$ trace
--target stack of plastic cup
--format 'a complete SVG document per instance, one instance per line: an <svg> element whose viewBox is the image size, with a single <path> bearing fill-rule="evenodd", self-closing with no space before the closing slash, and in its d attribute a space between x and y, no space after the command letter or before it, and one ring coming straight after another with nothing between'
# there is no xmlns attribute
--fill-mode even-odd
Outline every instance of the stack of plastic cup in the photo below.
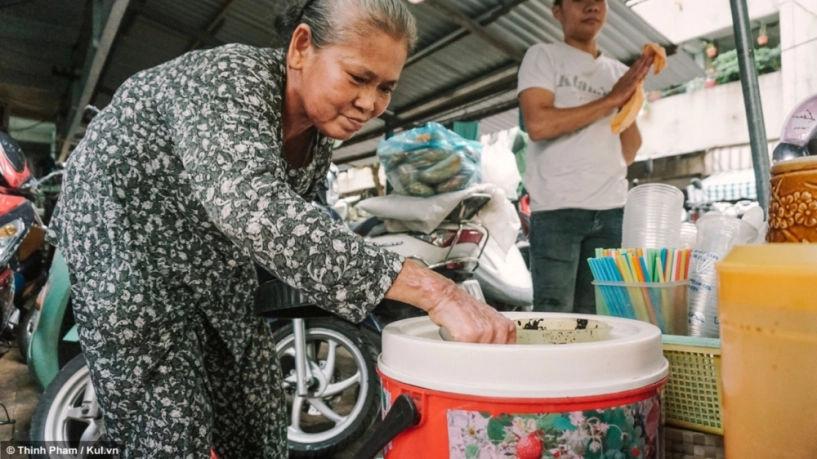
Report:
<svg viewBox="0 0 817 459"><path fill-rule="evenodd" d="M720 257L725 256L735 245L751 243L756 240L758 229L748 222L735 217L714 213L707 213L696 222L697 233L695 249L715 254Z"/></svg>
<svg viewBox="0 0 817 459"><path fill-rule="evenodd" d="M691 336L718 338L720 334L718 316L718 301L716 263L726 256L735 245L752 243L757 239L758 231L753 225L737 218L718 214L711 213L703 216L697 222L697 238L689 270L688 312L689 316L689 332Z"/></svg>
<svg viewBox="0 0 817 459"><path fill-rule="evenodd" d="M628 193L624 214L622 233L622 248L679 248L681 221L679 217L683 208L683 194L677 187L661 184L648 184L635 187Z"/></svg>
<svg viewBox="0 0 817 459"><path fill-rule="evenodd" d="M680 235L680 249L694 249L696 243L697 235L697 226L693 223L685 222L681 224Z"/></svg>

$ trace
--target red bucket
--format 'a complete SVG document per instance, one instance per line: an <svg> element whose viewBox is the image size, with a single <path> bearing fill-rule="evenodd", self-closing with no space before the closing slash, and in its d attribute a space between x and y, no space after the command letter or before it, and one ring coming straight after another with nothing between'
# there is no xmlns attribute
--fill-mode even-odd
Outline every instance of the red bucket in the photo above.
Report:
<svg viewBox="0 0 817 459"><path fill-rule="evenodd" d="M539 313L508 313L522 327L535 318L542 327L560 335L565 344L538 344L507 346L449 343L439 338L438 328L425 318L397 322L384 329L383 348L378 370L382 378L384 414L400 395L409 395L419 411L419 423L396 437L386 448L386 459L585 458L657 458L660 450L661 390L668 378L668 365L662 354L660 330L649 324L619 318ZM570 326L580 323L601 323L610 329L592 339L572 341Z"/></svg>

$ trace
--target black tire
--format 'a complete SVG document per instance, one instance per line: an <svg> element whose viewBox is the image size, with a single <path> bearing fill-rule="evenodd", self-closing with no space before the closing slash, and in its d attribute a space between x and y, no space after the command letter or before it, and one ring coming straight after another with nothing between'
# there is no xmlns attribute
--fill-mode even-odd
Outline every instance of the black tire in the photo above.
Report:
<svg viewBox="0 0 817 459"><path fill-rule="evenodd" d="M362 360L365 367L360 369L361 376L365 376L367 380L365 395L359 392L362 385L357 386L355 404L362 403L360 410L354 419L337 434L326 440L306 443L292 440L292 434L288 440L290 457L300 459L329 457L345 448L354 441L360 439L377 418L380 411L380 397L381 389L379 377L376 372L377 350L378 346L372 340L373 334L341 320L332 318L319 318L306 321L306 329L307 341L320 340L324 333L329 332L342 335L357 348L363 358ZM287 349L286 343L292 340L292 325L288 324L282 327L273 323L273 332L276 343L276 349ZM291 357L278 354L285 377L293 366ZM285 390L289 407L288 425L292 424L291 405L291 390Z"/></svg>
<svg viewBox="0 0 817 459"><path fill-rule="evenodd" d="M24 310L24 311L16 331L16 340L20 355L23 363L27 363L28 349L32 330L28 329L35 324L32 319L40 312L33 309Z"/></svg>
<svg viewBox="0 0 817 459"><path fill-rule="evenodd" d="M58 446L66 448L76 447L85 428L80 421L68 421L77 423L69 425L62 424L65 420L54 418L62 412L61 408L67 403L77 406L77 395L81 403L85 385L90 382L90 374L84 357L81 353L73 359L61 369L45 390L36 407L32 418L29 439L36 445L42 445L47 441L49 446ZM53 459L49 454L32 454L31 459ZM96 422L101 432L105 431L102 425L101 414L99 417L85 425ZM54 432L56 429L65 434L66 438L55 438ZM112 456L92 456L96 458L107 458ZM101 438L98 442L105 442ZM61 426L55 429L54 425Z"/></svg>

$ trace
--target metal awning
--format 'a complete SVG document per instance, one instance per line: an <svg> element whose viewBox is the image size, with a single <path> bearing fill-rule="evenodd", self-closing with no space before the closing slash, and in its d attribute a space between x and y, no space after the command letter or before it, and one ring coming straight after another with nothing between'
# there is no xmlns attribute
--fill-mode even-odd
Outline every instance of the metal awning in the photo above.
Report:
<svg viewBox="0 0 817 459"><path fill-rule="evenodd" d="M16 2L0 7L0 103L7 105L12 116L50 122L58 120L62 100L72 80L80 77L82 69L74 66L74 47L85 47L86 38L81 33L85 12L85 2L73 1L31 1L27 2Z"/></svg>
<svg viewBox="0 0 817 459"><path fill-rule="evenodd" d="M729 172L748 169L752 169L754 164L752 149L750 144L737 145L717 147L708 150L704 159L704 170L706 174L713 175L725 172ZM778 139L770 139L767 144L766 148L769 153L769 159L772 153L779 141Z"/></svg>
<svg viewBox="0 0 817 459"><path fill-rule="evenodd" d="M728 201L750 200L754 201L757 200L757 190L755 182L755 176L753 167L748 169L736 170L714 174L701 181L702 188L699 189L691 185L687 187L688 195L688 202L692 204L699 204Z"/></svg>
<svg viewBox="0 0 817 459"><path fill-rule="evenodd" d="M370 162L378 143L370 140L381 138L390 129L395 132L422 124L427 121L470 120L482 119L504 113L503 124L517 125L510 112L518 106L515 93L519 53L537 43L552 43L562 40L561 28L551 14L552 0L499 1L495 0L465 0L457 3L458 11L473 18L484 18L504 4L507 11L491 22L481 21L487 33L518 51L514 57L504 53L483 37L455 28L437 42L446 42L446 47L438 47L434 41L425 40L420 43L417 62L411 62L403 74L400 85L390 107L391 117L381 124L368 126L336 152L335 160L341 163L353 161ZM626 63L638 58L645 43L657 42L673 53L676 47L621 1L610 0L607 24L599 39L599 47L605 54ZM661 75L648 77L646 88L652 90L686 82L703 74L702 70L686 53L678 52L670 56L667 68ZM412 6L423 37L431 35L440 26L451 30L451 22L440 24L439 13L433 5L441 2L427 1ZM460 36L456 41L447 40L447 36ZM434 18L434 22L426 22L425 18Z"/></svg>
<svg viewBox="0 0 817 459"><path fill-rule="evenodd" d="M26 30L42 21L36 41L32 36L26 62L0 57L0 97L12 82L17 93L38 86L47 86L56 81L48 99L26 115L38 119L59 120L63 158L82 136L87 119L84 105L105 106L121 83L135 73L177 57L189 50L235 42L268 47L273 37L271 29L276 0L90 0L86 2L50 2L34 0L2 8L0 38L25 37ZM552 0L428 0L408 6L417 19L420 35L418 50L409 60L388 112L336 151L337 162L368 158L386 131L398 131L430 120L479 119L515 108L516 71L526 49L536 43L561 41L561 30L550 14ZM609 0L608 23L598 42L602 52L625 63L636 59L646 42L657 42L672 51L676 48L620 0ZM648 79L647 86L654 89L682 83L702 74L701 69L681 51L670 58L669 67L658 77ZM30 46L48 48L53 41L54 53L39 53ZM14 113L24 106L24 99L11 106ZM55 27L60 17L68 18L63 27ZM36 74L41 78L31 78L26 86L26 74ZM43 63L30 62L42 57Z"/></svg>

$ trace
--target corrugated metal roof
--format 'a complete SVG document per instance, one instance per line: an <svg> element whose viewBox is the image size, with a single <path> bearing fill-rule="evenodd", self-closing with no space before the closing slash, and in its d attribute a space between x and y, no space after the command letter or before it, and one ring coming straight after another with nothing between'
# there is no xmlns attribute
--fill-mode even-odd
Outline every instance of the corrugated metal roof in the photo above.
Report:
<svg viewBox="0 0 817 459"><path fill-rule="evenodd" d="M510 102L515 102L517 98L515 90L510 90L474 103L470 105L459 108L444 113L439 116L439 122L446 122L464 119L470 119L477 113L481 112L486 109Z"/></svg>
<svg viewBox="0 0 817 459"><path fill-rule="evenodd" d="M115 91L121 83L134 74L140 71L160 64L183 54L189 44L189 39L166 27L137 16L127 34L119 37L115 46L115 58L110 59L107 68L99 85L106 91ZM97 99L94 104L105 105L105 100Z"/></svg>
<svg viewBox="0 0 817 459"><path fill-rule="evenodd" d="M479 134L480 136L502 131L519 125L519 113L518 109L513 109L482 119L479 124Z"/></svg>
<svg viewBox="0 0 817 459"><path fill-rule="evenodd" d="M158 11L167 16L199 30L205 29L212 17L216 15L224 0L206 0L186 1L146 0L144 7Z"/></svg>
<svg viewBox="0 0 817 459"><path fill-rule="evenodd" d="M667 38L651 27L639 16L619 0L610 0L607 21L598 41L600 50L608 56L624 62L630 61L637 57L646 43L655 42L665 46L672 45ZM551 43L561 41L563 37L560 24L553 18L551 11L552 0L530 0L513 9L510 13L488 26L489 30L507 41L525 49L537 43ZM650 90L663 88L688 81L696 76L702 76L703 72L691 58L682 52L671 57L666 68L659 77L649 77L645 85Z"/></svg>
<svg viewBox="0 0 817 459"><path fill-rule="evenodd" d="M0 9L0 100L9 105L11 115L44 120L55 120L59 103L69 84L69 77L54 75L54 69L70 72L73 65L74 48L80 36L80 31L85 15L83 2L30 1L5 5Z"/></svg>
<svg viewBox="0 0 817 459"><path fill-rule="evenodd" d="M498 68L509 63L508 57L491 47L486 47L482 41L475 37L469 36L405 69L401 77L398 88L395 92L392 101L392 108L398 113L404 108L448 88L455 87L471 81L477 76L485 75Z"/></svg>
<svg viewBox="0 0 817 459"><path fill-rule="evenodd" d="M238 42L258 46L267 46L273 37L273 17L280 4L274 0L179 0L171 2L159 0L131 0L130 20L126 19L109 57L94 104L101 106L107 103L111 92L132 74L171 59L187 51L223 8L230 6L221 26L209 35L218 42ZM477 36L467 35L406 68L389 110L396 115L395 122L401 123L401 114L419 103L437 99L447 93L480 80L500 70L514 68L515 60ZM535 43L561 41L561 29L550 13L552 0L526 0L486 27L487 31L521 52ZM600 48L610 56L626 61L636 58L646 42L670 43L619 0L609 0L608 24L600 37ZM412 115L437 119L442 116L466 115L491 103L507 102L507 92L516 84L511 73L474 96L439 104ZM420 35L419 50L460 29L459 25L427 3L408 5L417 20ZM67 33L80 28L82 15L88 13L75 2L51 2L34 1L23 4L43 11L32 12L33 16L76 18L63 31ZM673 58L663 76L647 82L650 89L684 82L702 73L690 59L680 55ZM506 4L512 0L439 0L470 18L477 18ZM368 124L363 133L380 133L385 128L382 120ZM352 144L338 151L339 156L350 156ZM0 10L0 20L14 11L13 7ZM36 60L29 59L25 65L36 66ZM474 105L458 112L451 110L468 105ZM71 11L64 11L69 3L73 5Z"/></svg>
<svg viewBox="0 0 817 459"><path fill-rule="evenodd" d="M225 18L224 23L220 30L216 33L215 37L227 43L239 42L259 47L270 46L273 38L273 25L275 17L274 8L275 0L238 0ZM225 1L221 0L218 8L214 8L210 16L214 16Z"/></svg>
<svg viewBox="0 0 817 459"><path fill-rule="evenodd" d="M471 35L427 57L404 71L390 108L398 117L419 100L427 100L435 95L466 84L514 63L512 59L478 37ZM522 52L536 43L552 43L563 40L561 25L553 18L551 10L552 0L527 0L485 28L491 33ZM673 45L634 12L618 0L610 0L607 23L599 38L599 46L602 52L611 57L623 61L632 61L640 54L645 43L655 42L667 47ZM650 75L645 83L646 90L655 90L686 82L697 76L702 76L703 72L693 60L682 51L670 57L667 67L659 76ZM473 18L503 3L496 0L464 0L456 2L456 7ZM516 96L501 95L457 113L472 112L511 100ZM518 117L509 113L495 116L491 121L504 129L517 125ZM421 3L411 8L418 17L439 15L433 7ZM339 149L336 158L360 156L363 152L352 145ZM448 33L457 30L458 26L448 24ZM435 113L430 119L441 119L444 113ZM429 27L419 21L421 34ZM376 148L376 144L366 141L366 145Z"/></svg>
<svg viewBox="0 0 817 459"><path fill-rule="evenodd" d="M432 9L428 8L421 4L408 4L409 9L414 16L417 24L419 37L417 47L417 49L422 49L458 28L445 18Z"/></svg>

